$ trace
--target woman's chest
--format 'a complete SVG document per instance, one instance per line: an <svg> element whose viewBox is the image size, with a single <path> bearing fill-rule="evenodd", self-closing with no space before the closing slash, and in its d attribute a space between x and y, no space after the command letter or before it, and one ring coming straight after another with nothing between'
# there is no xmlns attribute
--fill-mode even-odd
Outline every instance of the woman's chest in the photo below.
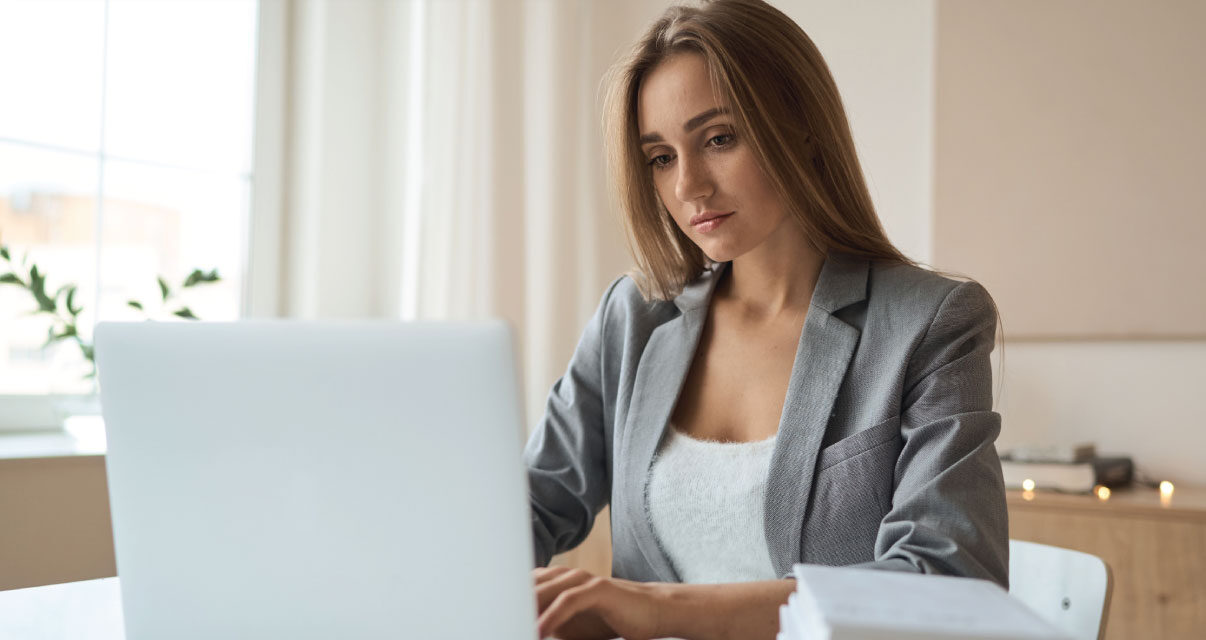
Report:
<svg viewBox="0 0 1206 640"><path fill-rule="evenodd" d="M760 330L731 330L724 332L705 332L687 374L671 420L680 430L696 438L725 441L753 441L768 438L776 434L792 372L800 335L799 328L764 328Z"/></svg>

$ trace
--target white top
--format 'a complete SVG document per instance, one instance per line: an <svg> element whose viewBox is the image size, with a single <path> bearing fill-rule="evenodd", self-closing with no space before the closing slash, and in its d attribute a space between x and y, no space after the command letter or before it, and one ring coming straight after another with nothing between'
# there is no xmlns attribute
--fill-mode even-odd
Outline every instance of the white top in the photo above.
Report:
<svg viewBox="0 0 1206 640"><path fill-rule="evenodd" d="M695 439L670 426L652 465L647 487L648 506L654 533L684 583L721 583L777 579L765 537L764 510L767 476L776 438L753 442L730 443Z"/></svg>

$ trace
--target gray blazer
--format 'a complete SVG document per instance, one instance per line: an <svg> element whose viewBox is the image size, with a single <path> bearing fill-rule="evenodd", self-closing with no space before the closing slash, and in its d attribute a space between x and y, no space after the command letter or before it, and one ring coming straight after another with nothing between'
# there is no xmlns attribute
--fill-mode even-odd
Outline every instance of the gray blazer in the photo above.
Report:
<svg viewBox="0 0 1206 640"><path fill-rule="evenodd" d="M849 565L984 578L1008 587L1008 527L1002 474L994 443L1000 429L1000 416L992 410L990 355L997 319L989 293L975 282L958 282L912 266L879 264L831 252L821 270L799 342L769 470L765 510L766 543L777 574L788 577L794 562ZM710 267L672 301L645 302L630 278L622 277L612 284L585 330L564 376L552 387L545 414L525 448L536 559L544 567L554 554L574 548L587 536L599 511L610 502L614 576L639 581L681 581L651 528L645 489L652 460L694 357L715 283L727 264Z"/></svg>

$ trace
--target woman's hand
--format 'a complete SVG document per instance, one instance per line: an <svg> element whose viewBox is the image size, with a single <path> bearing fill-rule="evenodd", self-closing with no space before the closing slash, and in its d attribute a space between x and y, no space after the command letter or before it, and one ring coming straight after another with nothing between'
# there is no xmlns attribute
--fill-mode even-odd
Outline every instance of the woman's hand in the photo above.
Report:
<svg viewBox="0 0 1206 640"><path fill-rule="evenodd" d="M556 567L534 569L539 618L538 625L540 637L552 636L564 640L609 640L620 636L628 640L646 640L658 637L660 605L665 585L649 584L618 579L599 577L578 569Z"/></svg>

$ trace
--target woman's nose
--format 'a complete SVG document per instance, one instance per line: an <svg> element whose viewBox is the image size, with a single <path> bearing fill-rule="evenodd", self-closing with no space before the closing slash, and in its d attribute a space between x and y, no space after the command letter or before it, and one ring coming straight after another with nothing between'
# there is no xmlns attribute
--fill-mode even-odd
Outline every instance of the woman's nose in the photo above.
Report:
<svg viewBox="0 0 1206 640"><path fill-rule="evenodd" d="M712 195L714 188L711 175L704 162L696 158L687 158L680 155L678 166L678 174L675 189L676 197L683 202L691 202Z"/></svg>

